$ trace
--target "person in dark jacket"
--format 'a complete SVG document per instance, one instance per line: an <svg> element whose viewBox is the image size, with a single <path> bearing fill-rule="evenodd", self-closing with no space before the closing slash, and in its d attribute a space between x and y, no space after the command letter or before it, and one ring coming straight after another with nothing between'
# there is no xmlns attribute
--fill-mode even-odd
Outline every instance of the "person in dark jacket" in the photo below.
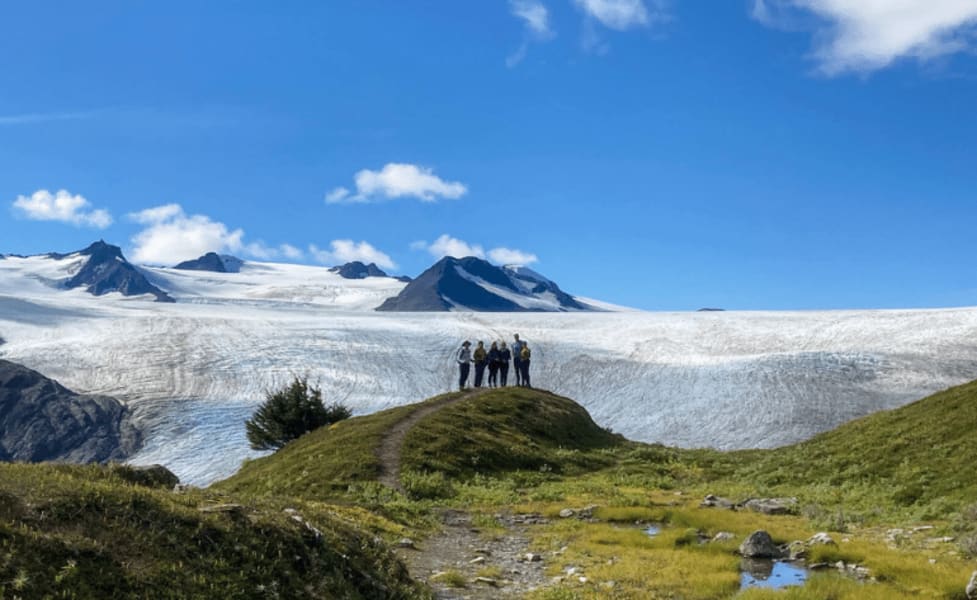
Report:
<svg viewBox="0 0 977 600"><path fill-rule="evenodd" d="M489 371L488 382L489 387L498 387L498 374L500 366L500 351L497 342L492 342L491 346L488 352L488 367Z"/></svg>
<svg viewBox="0 0 977 600"><path fill-rule="evenodd" d="M466 340L463 343L456 356L456 359L459 366L459 389L464 390L466 386L469 376L471 359L470 342Z"/></svg>
<svg viewBox="0 0 977 600"><path fill-rule="evenodd" d="M503 387L507 386L507 379L510 366L510 362L512 355L505 342L501 341L499 349L499 357L500 369L499 373L500 377L500 385Z"/></svg>
<svg viewBox="0 0 977 600"><path fill-rule="evenodd" d="M482 341L478 341L477 346L472 355L475 368L474 387L479 388L481 387L485 369L487 365L487 354Z"/></svg>
<svg viewBox="0 0 977 600"><path fill-rule="evenodd" d="M529 371L530 367L531 352L527 343L523 343L520 352L521 383L523 387L531 387Z"/></svg>
<svg viewBox="0 0 977 600"><path fill-rule="evenodd" d="M512 346L513 365L515 369L516 381L517 386L522 386L521 350L525 342L520 341L520 337L519 334L514 334L514 339L515 341Z"/></svg>

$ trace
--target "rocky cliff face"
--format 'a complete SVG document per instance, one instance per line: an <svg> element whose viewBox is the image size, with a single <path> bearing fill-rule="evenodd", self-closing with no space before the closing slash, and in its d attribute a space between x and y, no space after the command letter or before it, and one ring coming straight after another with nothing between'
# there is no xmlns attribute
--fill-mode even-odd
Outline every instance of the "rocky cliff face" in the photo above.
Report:
<svg viewBox="0 0 977 600"><path fill-rule="evenodd" d="M135 451L141 442L139 432L128 421L128 409L117 400L104 396L88 396L77 394L35 371L0 358L0 460L33 462L52 461L83 463L122 460Z"/></svg>

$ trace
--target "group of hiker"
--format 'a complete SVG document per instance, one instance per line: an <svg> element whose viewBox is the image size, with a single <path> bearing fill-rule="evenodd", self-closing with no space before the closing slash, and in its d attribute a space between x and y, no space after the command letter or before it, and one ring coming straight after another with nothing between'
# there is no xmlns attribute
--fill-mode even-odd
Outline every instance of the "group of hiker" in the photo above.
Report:
<svg viewBox="0 0 977 600"><path fill-rule="evenodd" d="M515 372L517 386L530 387L530 372L531 352L527 343L515 333L511 351L504 341L492 342L490 348L486 349L483 341L478 341L474 351L470 347L472 342L465 340L456 356L460 371L459 388L466 389L472 363L474 366L474 387L481 388L486 368L488 371L488 387L503 387L508 385L508 375L510 367L510 360Z"/></svg>

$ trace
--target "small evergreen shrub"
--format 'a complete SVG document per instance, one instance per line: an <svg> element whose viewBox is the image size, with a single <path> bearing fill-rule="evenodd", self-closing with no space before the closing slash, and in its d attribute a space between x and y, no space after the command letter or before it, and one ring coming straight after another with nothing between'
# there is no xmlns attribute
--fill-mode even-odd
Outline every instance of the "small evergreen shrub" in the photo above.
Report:
<svg viewBox="0 0 977 600"><path fill-rule="evenodd" d="M289 442L320 427L332 424L350 417L352 413L346 406L336 403L327 406L323 403L321 389L309 384L307 378L296 377L289 385L277 391L268 393L265 401L246 422L247 437L253 450L278 450Z"/></svg>

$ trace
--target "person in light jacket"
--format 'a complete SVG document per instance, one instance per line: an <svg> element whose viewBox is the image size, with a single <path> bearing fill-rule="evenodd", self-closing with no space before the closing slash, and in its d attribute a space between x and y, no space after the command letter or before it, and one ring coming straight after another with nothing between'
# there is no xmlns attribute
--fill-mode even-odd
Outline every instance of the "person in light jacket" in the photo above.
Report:
<svg viewBox="0 0 977 600"><path fill-rule="evenodd" d="M459 366L459 389L464 390L467 384L470 370L471 357L470 346L470 342L466 340L463 343L456 356L457 362Z"/></svg>

